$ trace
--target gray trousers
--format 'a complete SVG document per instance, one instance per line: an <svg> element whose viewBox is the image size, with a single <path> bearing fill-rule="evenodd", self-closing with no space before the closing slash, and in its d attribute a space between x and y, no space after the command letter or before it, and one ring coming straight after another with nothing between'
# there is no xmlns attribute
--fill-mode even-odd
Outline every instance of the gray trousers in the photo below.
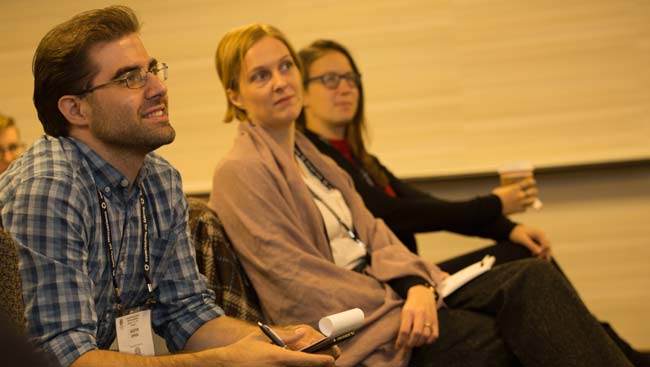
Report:
<svg viewBox="0 0 650 367"><path fill-rule="evenodd" d="M566 367L575 366L604 367L633 366L594 318L566 279L548 262L531 258L499 265L456 291L445 299L447 306L438 311L440 338L432 344L414 349L410 366L478 367L487 366Z"/></svg>

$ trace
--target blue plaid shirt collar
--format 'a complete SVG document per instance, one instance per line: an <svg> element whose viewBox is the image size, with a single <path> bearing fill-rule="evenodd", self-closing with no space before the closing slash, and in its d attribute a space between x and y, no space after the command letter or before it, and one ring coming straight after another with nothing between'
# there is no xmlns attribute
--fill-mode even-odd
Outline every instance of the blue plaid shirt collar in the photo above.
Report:
<svg viewBox="0 0 650 367"><path fill-rule="evenodd" d="M101 190L103 195L110 198L113 192L121 192L116 188L125 188L131 185L130 180L98 154L84 143L72 137L62 137L61 140L68 142L80 150L81 154L85 158L95 180L95 184L98 190ZM141 186L150 171L149 165L150 161L148 154L143 165L135 181L135 185Z"/></svg>

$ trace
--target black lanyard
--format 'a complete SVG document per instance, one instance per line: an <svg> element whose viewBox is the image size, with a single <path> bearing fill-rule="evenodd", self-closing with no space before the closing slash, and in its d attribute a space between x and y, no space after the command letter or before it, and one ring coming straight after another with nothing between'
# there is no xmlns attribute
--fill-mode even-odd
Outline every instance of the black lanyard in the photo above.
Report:
<svg viewBox="0 0 650 367"><path fill-rule="evenodd" d="M310 133L315 135L321 141L333 149L346 161L350 163L354 168L358 170L361 175L361 177L365 180L368 185L372 187L376 187L377 185L371 176L364 167L362 162L353 155L351 153L351 160L348 160L343 153L336 148L329 140L315 133L311 132Z"/></svg>
<svg viewBox="0 0 650 367"><path fill-rule="evenodd" d="M102 211L102 219L104 223L104 230L105 234L107 251L109 255L111 268L111 276L116 300L118 315L123 315L124 311L121 301L121 292L118 286L116 273L117 273L116 261L113 250L114 248L112 239L110 222L106 202L103 195L99 189L96 189L100 203L100 207ZM147 284L148 295L147 298L147 306L154 304L153 295L153 287L149 276L150 270L150 257L148 235L148 223L146 215L146 209L144 195L142 193L144 188L140 187L139 201L140 205L141 213L142 243L143 249L143 271L145 280ZM120 253L122 246L120 245Z"/></svg>
<svg viewBox="0 0 650 367"><path fill-rule="evenodd" d="M312 189L307 186L308 190L315 199L321 202L336 219L338 222L345 230L351 239L355 241L360 247L368 249L363 241L359 238L354 228L349 227L326 202L317 195ZM330 190L335 189L335 188L319 170L312 164L296 145L294 150L296 155L305 165L312 175L313 175L326 187Z"/></svg>

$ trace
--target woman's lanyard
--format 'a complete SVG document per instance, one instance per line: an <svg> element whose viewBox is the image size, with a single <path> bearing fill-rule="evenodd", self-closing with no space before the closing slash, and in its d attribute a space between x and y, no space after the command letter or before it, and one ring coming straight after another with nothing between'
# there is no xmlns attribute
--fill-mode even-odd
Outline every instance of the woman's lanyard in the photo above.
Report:
<svg viewBox="0 0 650 367"><path fill-rule="evenodd" d="M325 207L335 218L338 222L345 230L351 239L355 241L359 247L367 249L366 245L358 236L354 228L352 228L345 223L335 211L308 186L306 187L314 198L322 203ZM294 150L296 155L305 165L312 175L314 175L324 186L330 190L335 189L335 187L327 179L307 158L296 145Z"/></svg>
<svg viewBox="0 0 650 367"><path fill-rule="evenodd" d="M338 147L333 144L327 139L317 134L312 132L317 138L327 145L333 149L343 157L345 161L349 162L361 175L361 176L368 185L372 187L376 187L377 185L370 174L366 170L361 162L351 153L351 160L341 152Z"/></svg>
<svg viewBox="0 0 650 367"><path fill-rule="evenodd" d="M116 261L113 250L114 248L112 239L110 222L106 202L103 195L99 189L97 189L98 196L102 213L102 221L103 219L107 251L110 257L111 271L111 275L115 296L118 314L120 316L124 315L124 311L121 299L121 292L117 282L117 272ZM142 193L144 188L140 187L139 201L140 205L141 213L142 243L143 249L143 259L144 263L143 268L144 277L147 284L148 295L147 296L147 306L151 306L154 302L153 295L153 288L149 273L150 273L150 257L148 235L148 224L146 214L145 200Z"/></svg>

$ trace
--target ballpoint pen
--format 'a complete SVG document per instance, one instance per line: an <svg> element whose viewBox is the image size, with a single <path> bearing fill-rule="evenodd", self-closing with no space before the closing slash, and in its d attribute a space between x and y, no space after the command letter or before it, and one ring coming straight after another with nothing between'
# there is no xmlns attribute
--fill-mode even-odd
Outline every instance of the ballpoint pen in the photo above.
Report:
<svg viewBox="0 0 650 367"><path fill-rule="evenodd" d="M268 326L258 321L257 323L260 328L265 335L276 345L285 349L289 348L287 346L281 338Z"/></svg>
<svg viewBox="0 0 650 367"><path fill-rule="evenodd" d="M340 335L336 337L326 337L308 346L301 349L300 352L312 353L316 353L331 347L336 344L345 340L355 335L355 331L350 331L350 332Z"/></svg>

